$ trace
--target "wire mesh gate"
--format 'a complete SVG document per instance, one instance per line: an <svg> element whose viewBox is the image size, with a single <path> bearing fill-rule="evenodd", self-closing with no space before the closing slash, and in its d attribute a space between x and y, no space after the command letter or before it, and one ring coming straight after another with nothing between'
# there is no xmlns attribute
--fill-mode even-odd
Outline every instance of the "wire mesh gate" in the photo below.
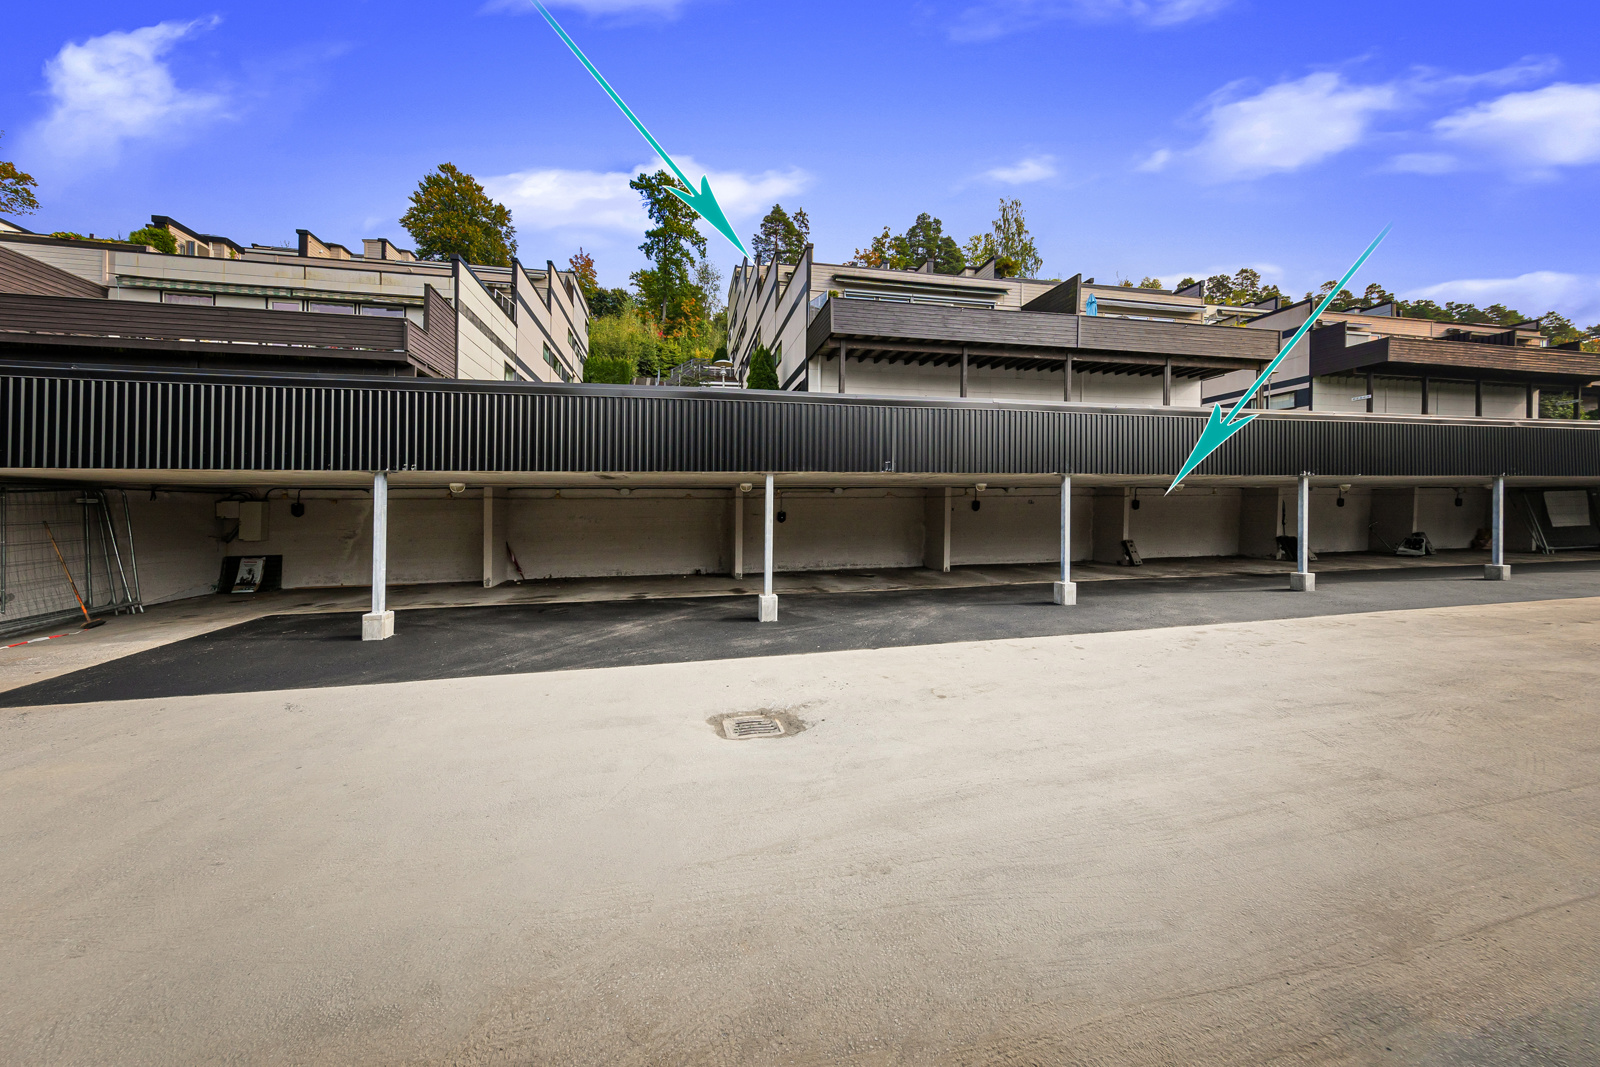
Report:
<svg viewBox="0 0 1600 1067"><path fill-rule="evenodd" d="M112 496L101 490L0 489L0 636L82 618L78 597L92 615L142 610L130 512L126 492Z"/></svg>

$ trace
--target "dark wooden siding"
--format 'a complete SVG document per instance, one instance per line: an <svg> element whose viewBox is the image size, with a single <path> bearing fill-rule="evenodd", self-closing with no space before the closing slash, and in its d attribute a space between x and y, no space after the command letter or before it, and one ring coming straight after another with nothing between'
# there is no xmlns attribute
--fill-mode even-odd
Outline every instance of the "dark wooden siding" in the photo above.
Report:
<svg viewBox="0 0 1600 1067"><path fill-rule="evenodd" d="M1311 370L1314 375L1334 374L1370 366L1380 370L1386 363L1409 374L1436 367L1442 375L1453 370L1465 375L1508 380L1528 378L1600 379L1600 355L1553 348L1519 347L1489 343L1389 337L1345 347L1314 336Z"/></svg>
<svg viewBox="0 0 1600 1067"><path fill-rule="evenodd" d="M1064 351L1202 357L1267 362L1277 354L1275 333L1226 327L1097 316L1070 315L1041 312L984 310L836 298L828 300L808 330L808 351L813 353L833 340L852 341L871 349L871 340L1034 350L1058 349Z"/></svg>
<svg viewBox="0 0 1600 1067"><path fill-rule="evenodd" d="M424 325L420 327L413 323L407 323L405 347L416 364L438 377L453 378L457 376L457 328L454 306L429 285L425 290Z"/></svg>
<svg viewBox="0 0 1600 1067"><path fill-rule="evenodd" d="M86 298L106 298L107 292L105 287L11 249L0 247L0 293Z"/></svg>

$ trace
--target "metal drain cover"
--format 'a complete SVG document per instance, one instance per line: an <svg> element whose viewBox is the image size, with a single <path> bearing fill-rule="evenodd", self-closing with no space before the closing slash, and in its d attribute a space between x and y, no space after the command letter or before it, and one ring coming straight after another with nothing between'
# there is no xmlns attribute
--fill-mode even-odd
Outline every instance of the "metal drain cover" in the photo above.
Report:
<svg viewBox="0 0 1600 1067"><path fill-rule="evenodd" d="M725 738L736 739L782 736L785 732L784 724L776 718L764 715L742 715L727 718L722 721L722 728Z"/></svg>

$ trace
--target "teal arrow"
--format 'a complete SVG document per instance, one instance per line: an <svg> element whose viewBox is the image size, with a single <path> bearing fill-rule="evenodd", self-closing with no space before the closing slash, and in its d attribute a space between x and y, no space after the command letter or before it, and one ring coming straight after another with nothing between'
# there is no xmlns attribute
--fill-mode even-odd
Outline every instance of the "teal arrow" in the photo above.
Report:
<svg viewBox="0 0 1600 1067"><path fill-rule="evenodd" d="M668 165L687 190L668 189L676 196L704 218L721 233L748 259L749 254L719 205L710 187L708 178L702 176L698 193L694 184L677 165L546 8L539 0L530 0L549 24L654 150Z"/></svg>
<svg viewBox="0 0 1600 1067"><path fill-rule="evenodd" d="M1167 490L1168 495L1196 467L1226 441L1256 418L1256 414L1241 415L1242 411L1253 397L1266 383L1279 365L1298 342L1312 327L1335 298L1389 233L1391 226L1385 226L1286 344L1249 389L1245 391L1226 416L1221 415L1221 405L1214 406L1208 421L1191 453Z"/></svg>

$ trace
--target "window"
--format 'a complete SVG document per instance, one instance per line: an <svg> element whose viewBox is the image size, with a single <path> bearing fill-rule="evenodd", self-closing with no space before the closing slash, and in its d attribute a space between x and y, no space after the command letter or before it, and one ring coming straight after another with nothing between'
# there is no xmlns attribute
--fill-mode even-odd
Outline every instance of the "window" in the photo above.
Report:
<svg viewBox="0 0 1600 1067"><path fill-rule="evenodd" d="M302 302L298 300L293 300L272 298L268 300L268 308L271 310L284 311L299 311L303 310Z"/></svg>
<svg viewBox="0 0 1600 1067"><path fill-rule="evenodd" d="M350 315L355 314L355 306L347 304L311 302L307 306L308 311L316 313Z"/></svg>
<svg viewBox="0 0 1600 1067"><path fill-rule="evenodd" d="M570 328L567 332L567 341L570 353L577 359L580 350L577 339L573 331Z"/></svg>
<svg viewBox="0 0 1600 1067"><path fill-rule="evenodd" d="M404 308L399 307L362 304L360 314L370 316L395 317L404 317L406 313Z"/></svg>
<svg viewBox="0 0 1600 1067"><path fill-rule="evenodd" d="M557 367L557 361L548 343L544 343L542 354L546 363L553 368Z"/></svg>
<svg viewBox="0 0 1600 1067"><path fill-rule="evenodd" d="M162 292L162 303L203 306L214 306L215 300L213 294L180 292Z"/></svg>
<svg viewBox="0 0 1600 1067"><path fill-rule="evenodd" d="M503 376L505 381L515 381L520 380L516 368L510 363L505 363L503 367Z"/></svg>

